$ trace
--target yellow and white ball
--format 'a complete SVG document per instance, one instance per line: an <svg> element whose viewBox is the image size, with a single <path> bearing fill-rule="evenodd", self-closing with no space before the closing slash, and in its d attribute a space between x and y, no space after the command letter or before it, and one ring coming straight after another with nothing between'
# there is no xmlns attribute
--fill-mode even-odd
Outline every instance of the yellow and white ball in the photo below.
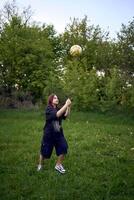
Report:
<svg viewBox="0 0 134 200"><path fill-rule="evenodd" d="M80 56L82 52L82 48L78 45L73 45L70 49L70 54L73 56Z"/></svg>

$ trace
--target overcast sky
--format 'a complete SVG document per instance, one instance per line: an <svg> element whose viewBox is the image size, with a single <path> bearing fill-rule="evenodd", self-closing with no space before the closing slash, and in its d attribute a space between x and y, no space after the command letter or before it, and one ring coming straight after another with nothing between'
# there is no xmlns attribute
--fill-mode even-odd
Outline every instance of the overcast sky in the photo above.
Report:
<svg viewBox="0 0 134 200"><path fill-rule="evenodd" d="M103 30L111 32L110 33L111 38L115 37L117 32L120 31L121 25L123 23L127 25L128 21L132 21L134 14L134 0L16 0L18 6L21 8L31 5L32 10L34 11L33 20L43 23L44 22L48 24L53 24L57 32L60 33L64 31L66 24L70 23L70 17L73 18L77 18L82 19L86 14L91 23L89 24L99 25ZM0 0L0 8L2 8L6 1L8 0ZM10 0L8 1L11 2Z"/></svg>

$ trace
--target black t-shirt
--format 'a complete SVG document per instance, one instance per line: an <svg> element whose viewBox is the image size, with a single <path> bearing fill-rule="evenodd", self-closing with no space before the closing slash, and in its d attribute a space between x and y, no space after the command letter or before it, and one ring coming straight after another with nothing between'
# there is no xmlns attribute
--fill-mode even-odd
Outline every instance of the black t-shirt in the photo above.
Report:
<svg viewBox="0 0 134 200"><path fill-rule="evenodd" d="M64 116L64 114L60 117L58 118L56 115L56 114L58 110L58 109L51 106L47 106L46 111L45 109L46 120L45 127L44 127L46 132L56 132L54 124L58 125L60 126L60 130L62 129L61 127L62 123L62 119L63 119L67 118Z"/></svg>

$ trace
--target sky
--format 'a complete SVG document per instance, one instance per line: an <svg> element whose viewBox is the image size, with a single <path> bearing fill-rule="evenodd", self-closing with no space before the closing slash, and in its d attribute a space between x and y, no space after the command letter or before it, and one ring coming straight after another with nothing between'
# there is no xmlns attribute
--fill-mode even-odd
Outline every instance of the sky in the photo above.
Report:
<svg viewBox="0 0 134 200"><path fill-rule="evenodd" d="M57 32L60 33L64 32L66 25L70 23L70 18L76 18L83 19L85 15L88 17L89 23L90 25L93 24L96 26L99 25L102 29L102 30L111 32L110 33L110 37L115 39L117 32L119 32L120 31L122 23L126 25L128 24L128 22L133 20L134 12L134 0L16 0L18 7L21 8L27 7L30 5L33 12L33 16L32 19L37 22L49 24L53 24ZM0 0L0 8L2 8L6 1L8 0ZM8 1L11 2L11 0Z"/></svg>

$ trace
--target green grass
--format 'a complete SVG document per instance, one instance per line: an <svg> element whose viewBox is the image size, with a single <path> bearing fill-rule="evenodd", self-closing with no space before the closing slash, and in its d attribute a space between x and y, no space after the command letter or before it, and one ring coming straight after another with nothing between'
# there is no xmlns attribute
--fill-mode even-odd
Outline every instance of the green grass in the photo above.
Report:
<svg viewBox="0 0 134 200"><path fill-rule="evenodd" d="M1 110L0 113L0 199L3 200L81 200L134 200L134 150L130 149L134 147L134 117L129 115L121 114L106 114L89 112L89 113L76 112L72 113L69 119L64 122L64 132L69 145L69 151L64 162L64 165L67 171L65 175L60 175L54 169L56 157L54 150L50 160L45 164L45 168L40 172L36 171L37 164L40 146L40 142L42 137L42 130L44 123L43 111L8 110Z"/></svg>

